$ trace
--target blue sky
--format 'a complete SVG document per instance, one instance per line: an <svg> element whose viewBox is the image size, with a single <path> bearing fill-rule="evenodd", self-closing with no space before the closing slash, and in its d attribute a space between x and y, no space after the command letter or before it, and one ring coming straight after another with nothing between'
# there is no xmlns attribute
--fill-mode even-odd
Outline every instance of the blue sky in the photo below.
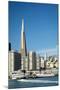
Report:
<svg viewBox="0 0 60 90"><path fill-rule="evenodd" d="M47 48L55 48L57 44L57 40L58 26L58 19L57 21L58 15L58 5L56 4L40 4L42 3L38 4L30 3L14 2L9 2L9 42L11 42L12 49L20 51L18 50L20 50L21 36L21 32L22 18L24 18L24 27L26 38L27 49L28 51L30 50L37 51Z"/></svg>

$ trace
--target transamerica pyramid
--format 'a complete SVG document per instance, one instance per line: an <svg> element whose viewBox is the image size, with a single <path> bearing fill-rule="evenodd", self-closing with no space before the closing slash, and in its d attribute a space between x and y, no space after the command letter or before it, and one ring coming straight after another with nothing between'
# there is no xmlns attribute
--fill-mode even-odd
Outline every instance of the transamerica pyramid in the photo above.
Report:
<svg viewBox="0 0 60 90"><path fill-rule="evenodd" d="M22 19L22 23L21 36L21 55L23 56L27 56L27 52L26 43L26 39L24 29L24 19Z"/></svg>

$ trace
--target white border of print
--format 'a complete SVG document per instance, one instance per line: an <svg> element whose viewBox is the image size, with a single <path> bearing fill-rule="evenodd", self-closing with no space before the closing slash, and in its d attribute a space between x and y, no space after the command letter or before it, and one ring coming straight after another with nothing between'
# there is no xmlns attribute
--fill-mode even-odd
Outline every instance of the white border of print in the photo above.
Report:
<svg viewBox="0 0 60 90"><path fill-rule="evenodd" d="M7 79L8 75L8 0L0 0L0 90L7 90L8 88L8 77ZM59 4L59 0L13 0L14 1L20 1L33 2L47 3L52 3ZM50 90L50 89L59 90L60 86L60 83L59 86L47 87L43 87L29 88L30 89L26 88L24 89L23 87L22 89L18 88L21 90L34 90L32 89L37 90L35 89L41 90L39 89L44 90L46 89L47 90L49 89ZM59 28L59 33L60 35L60 28ZM59 57L60 55L60 49L59 51ZM59 7L59 12L60 10L60 5ZM60 17L59 16L59 21L60 21ZM10 89L13 90L17 90L15 89ZM59 36L59 40L60 40L60 36ZM59 64L60 66L60 62L59 60ZM59 14L60 16L60 11ZM60 41L59 43L60 46ZM60 70L59 73L60 75ZM13 1L11 0L9 0L11 1ZM59 24L59 25L60 26L60 23ZM60 60L60 57L59 58Z"/></svg>

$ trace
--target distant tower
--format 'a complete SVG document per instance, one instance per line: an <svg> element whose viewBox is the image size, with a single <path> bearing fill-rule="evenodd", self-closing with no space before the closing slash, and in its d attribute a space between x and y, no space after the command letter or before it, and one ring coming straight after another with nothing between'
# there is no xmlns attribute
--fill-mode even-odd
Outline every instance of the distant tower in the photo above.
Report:
<svg viewBox="0 0 60 90"><path fill-rule="evenodd" d="M26 45L26 41L24 29L24 19L22 19L22 24L21 37L21 55L23 56L27 56L27 50Z"/></svg>

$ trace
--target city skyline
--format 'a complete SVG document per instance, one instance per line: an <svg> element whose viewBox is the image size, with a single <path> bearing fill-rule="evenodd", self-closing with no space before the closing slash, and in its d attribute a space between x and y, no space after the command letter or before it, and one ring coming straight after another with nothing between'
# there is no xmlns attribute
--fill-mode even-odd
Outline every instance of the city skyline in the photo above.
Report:
<svg viewBox="0 0 60 90"><path fill-rule="evenodd" d="M51 4L33 3L21 2L9 1L8 13L9 17L9 43L8 60L8 87L9 89L22 88L39 87L51 86L55 86L59 84L58 80L59 72L58 74L59 69L59 65L58 48L58 4Z"/></svg>
<svg viewBox="0 0 60 90"><path fill-rule="evenodd" d="M57 32L58 28L58 12L57 14L58 5L54 4L37 4L29 3L25 3L19 2L21 3L13 2L9 2L9 43L10 41L12 45L12 49L17 50L19 51L20 49L21 34L22 22L22 18L24 18L24 29L26 37L26 41L28 52L29 50L38 51L42 49L49 48L55 48L57 44L57 34L58 30ZM37 10L37 14L36 12Z"/></svg>

